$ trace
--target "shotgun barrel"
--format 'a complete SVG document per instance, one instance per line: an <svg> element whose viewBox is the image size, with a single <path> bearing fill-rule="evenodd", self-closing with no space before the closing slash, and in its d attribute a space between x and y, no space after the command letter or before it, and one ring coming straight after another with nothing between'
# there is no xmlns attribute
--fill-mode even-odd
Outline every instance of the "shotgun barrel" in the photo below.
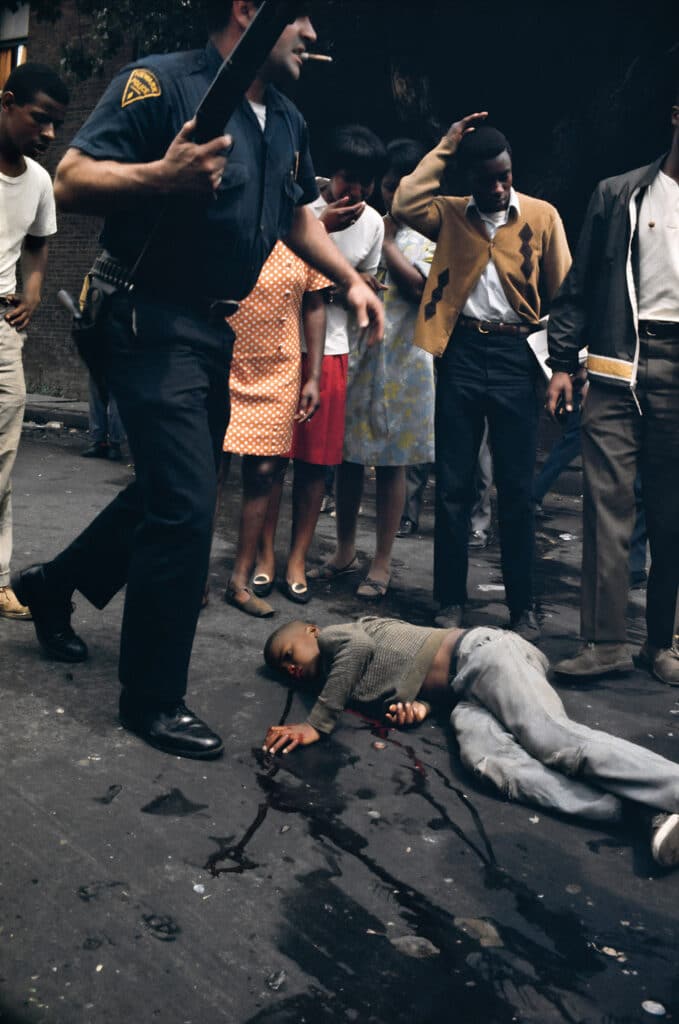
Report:
<svg viewBox="0 0 679 1024"><path fill-rule="evenodd" d="M230 54L226 57L200 103L196 113L197 124L194 135L196 143L204 143L223 134L226 124L287 24L294 20L296 10L300 5L293 0L263 0L244 34Z"/></svg>

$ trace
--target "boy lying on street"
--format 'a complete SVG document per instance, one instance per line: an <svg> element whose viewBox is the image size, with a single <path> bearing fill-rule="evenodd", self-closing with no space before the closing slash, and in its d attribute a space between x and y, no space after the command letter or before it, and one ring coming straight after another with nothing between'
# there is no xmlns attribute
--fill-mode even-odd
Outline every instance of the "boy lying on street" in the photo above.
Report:
<svg viewBox="0 0 679 1024"><path fill-rule="evenodd" d="M299 686L318 691L318 697L305 723L269 727L264 743L265 752L286 754L330 734L347 704L381 716L397 727L419 724L430 712L430 702L448 698L454 702L451 720L464 766L490 782L508 798L603 822L615 822L621 818L623 798L655 809L650 832L653 859L664 867L679 863L679 766L643 747L570 720L557 693L545 678L550 664L542 653L515 633L491 627L437 629L414 626L398 620L368 616L356 622L323 628L296 620L279 627L267 640L263 654L268 667L287 673Z"/></svg>

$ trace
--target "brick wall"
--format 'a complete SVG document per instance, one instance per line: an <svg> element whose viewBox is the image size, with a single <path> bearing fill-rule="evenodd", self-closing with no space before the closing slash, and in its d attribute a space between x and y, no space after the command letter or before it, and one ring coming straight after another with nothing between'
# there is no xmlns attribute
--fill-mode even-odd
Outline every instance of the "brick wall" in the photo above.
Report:
<svg viewBox="0 0 679 1024"><path fill-rule="evenodd" d="M77 298L83 278L97 250L97 240L101 225L97 218L66 214L59 214L58 235L51 241L47 279L41 307L32 324L24 356L27 390L80 399L87 397L87 376L70 338L70 317L56 299L57 290L64 288ZM78 129L93 108L115 69L130 60L130 54L124 52L104 69L102 75L83 83L69 83L71 98L67 119L56 141L48 153L45 164L52 176L60 158ZM62 43L81 31L88 32L88 25L79 20L71 0L65 0L62 17L54 25L38 21L32 13L29 24L28 59L48 64L59 70Z"/></svg>

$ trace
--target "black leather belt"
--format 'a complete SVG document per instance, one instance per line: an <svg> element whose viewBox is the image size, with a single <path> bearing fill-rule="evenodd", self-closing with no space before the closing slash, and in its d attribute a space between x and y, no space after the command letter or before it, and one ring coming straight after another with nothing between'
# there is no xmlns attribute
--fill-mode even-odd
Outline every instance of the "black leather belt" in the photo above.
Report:
<svg viewBox="0 0 679 1024"><path fill-rule="evenodd" d="M102 253L96 257L90 272L92 276L96 277L101 281L122 290L133 291L135 287L130 269L113 257L106 253Z"/></svg>
<svg viewBox="0 0 679 1024"><path fill-rule="evenodd" d="M639 320L639 333L649 337L665 338L670 337L679 337L679 322Z"/></svg>
<svg viewBox="0 0 679 1024"><path fill-rule="evenodd" d="M213 299L189 294L188 296L165 296L165 298L179 306L183 306L212 323L233 316L238 310L241 304L235 300ZM158 298L163 298L162 294L158 292ZM157 294L152 291L148 294Z"/></svg>
<svg viewBox="0 0 679 1024"><path fill-rule="evenodd" d="M467 329L475 330L483 334L500 334L524 337L533 332L539 329L539 325L531 325L523 323L516 323L496 322L480 320L468 317L464 315L459 315L457 322L457 326L461 326Z"/></svg>
<svg viewBox="0 0 679 1024"><path fill-rule="evenodd" d="M240 304L237 300L222 299L194 294L190 291L172 290L147 284L143 282L139 285L134 282L132 273L128 267L105 251L96 258L90 273L99 280L117 289L132 293L138 287L140 292L166 302L183 307L212 322L216 322L233 315L238 311Z"/></svg>

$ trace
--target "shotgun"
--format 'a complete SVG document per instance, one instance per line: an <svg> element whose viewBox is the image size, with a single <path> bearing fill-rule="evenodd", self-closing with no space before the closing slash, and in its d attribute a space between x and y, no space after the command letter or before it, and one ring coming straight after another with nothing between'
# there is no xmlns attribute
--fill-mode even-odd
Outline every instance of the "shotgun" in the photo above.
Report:
<svg viewBox="0 0 679 1024"><path fill-rule="evenodd" d="M263 0L245 32L232 51L224 60L202 99L196 112L195 141L201 145L222 134L228 121L287 24L294 19L296 10L302 5L292 0Z"/></svg>
<svg viewBox="0 0 679 1024"><path fill-rule="evenodd" d="M230 54L224 60L196 110L195 142L202 144L223 134L227 123L287 24L293 20L301 5L300 0L263 0L248 27ZM130 291L134 288L134 275L167 212L167 203L163 203L157 219L150 231L133 268L118 270L118 281L109 280L103 273L97 274L97 264L106 257L100 257L95 265L92 284L88 292L84 307L81 313L70 295L62 290L59 294L59 300L72 315L72 334L78 350L101 391L103 382L103 345L101 335L102 321L112 293L122 287Z"/></svg>

